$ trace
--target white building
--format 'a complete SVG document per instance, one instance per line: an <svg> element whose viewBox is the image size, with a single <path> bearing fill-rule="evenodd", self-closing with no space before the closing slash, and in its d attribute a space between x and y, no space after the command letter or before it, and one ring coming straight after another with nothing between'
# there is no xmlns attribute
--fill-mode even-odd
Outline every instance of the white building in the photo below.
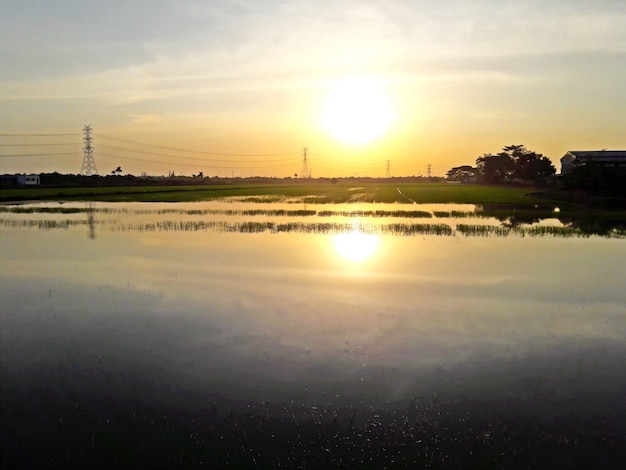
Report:
<svg viewBox="0 0 626 470"><path fill-rule="evenodd" d="M40 175L31 174L29 175L17 175L18 177L18 184L23 185L39 185L40 183Z"/></svg>

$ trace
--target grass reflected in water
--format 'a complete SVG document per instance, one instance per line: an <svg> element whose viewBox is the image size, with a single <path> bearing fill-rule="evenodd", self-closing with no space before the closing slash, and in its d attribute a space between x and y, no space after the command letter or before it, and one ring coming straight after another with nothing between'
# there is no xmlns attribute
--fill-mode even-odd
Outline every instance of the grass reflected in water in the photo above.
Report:
<svg viewBox="0 0 626 470"><path fill-rule="evenodd" d="M290 233L341 234L353 231L356 223L361 232L375 235L410 236L426 235L476 237L579 237L600 236L610 238L626 238L626 223L616 214L609 214L599 218L588 214L571 215L542 209L535 211L500 210L479 208L475 211L409 210L391 210L373 209L353 210L258 208L233 209L215 208L204 208L200 209L180 208L78 207L53 207L30 205L26 206L0 206L0 212L10 215L37 214L46 215L41 219L26 219L18 217L0 218L0 226L11 229L65 230L75 226L98 225L113 232L190 232L205 231L251 233ZM468 221L454 224L427 222L432 218L443 219L464 219ZM56 215L75 215L88 214L86 219L69 218L61 219L50 217ZM243 217L292 219L284 222L273 220L236 220ZM478 217L486 221L482 224L473 224L468 222ZM302 220L315 219L337 219L329 222ZM399 219L404 221L385 222L389 219ZM106 217L94 219L95 213ZM166 216L180 216L171 220ZM142 216L151 220L140 221ZM184 217L195 217L186 221Z"/></svg>

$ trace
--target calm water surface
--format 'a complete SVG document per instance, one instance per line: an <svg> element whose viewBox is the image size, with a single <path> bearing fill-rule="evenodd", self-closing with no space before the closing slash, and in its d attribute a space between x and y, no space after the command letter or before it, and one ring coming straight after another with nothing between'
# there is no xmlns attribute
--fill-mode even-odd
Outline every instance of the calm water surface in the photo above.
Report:
<svg viewBox="0 0 626 470"><path fill-rule="evenodd" d="M0 213L0 284L2 383L5 417L17 407L37 422L44 421L47 407L92 400L197 410L212 406L234 411L264 405L278 413L289 408L341 410L396 410L417 403L443 403L482 416L507 413L547 419L558 417L626 416L626 242L623 238L560 236L467 236L456 229L458 224L501 226L496 219L476 219L473 206L247 204L241 201L186 204L51 204L19 206L33 211ZM416 224L447 224L451 233L436 236ZM405 217L396 211L439 212L441 217ZM557 219L541 221L540 226L561 226ZM66 213L42 212L42 208L66 208ZM445 217L441 212L454 210L468 214Z"/></svg>

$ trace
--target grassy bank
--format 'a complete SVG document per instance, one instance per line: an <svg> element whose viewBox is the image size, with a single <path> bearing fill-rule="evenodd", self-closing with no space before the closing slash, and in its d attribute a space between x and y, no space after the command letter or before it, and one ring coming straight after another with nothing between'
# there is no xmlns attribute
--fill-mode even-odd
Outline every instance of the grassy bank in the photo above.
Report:
<svg viewBox="0 0 626 470"><path fill-rule="evenodd" d="M312 181L269 184L254 184L186 186L153 186L46 188L25 188L0 190L0 201L31 201L42 200L132 202L184 202L203 201L229 197L264 198L271 200L281 200L287 198L299 198L308 203L339 203L362 202L397 203L437 203L525 205L533 207L537 204L550 203L548 199L543 199L529 188L496 187L477 185L461 185L442 183L396 183L362 182L356 181L334 184Z"/></svg>

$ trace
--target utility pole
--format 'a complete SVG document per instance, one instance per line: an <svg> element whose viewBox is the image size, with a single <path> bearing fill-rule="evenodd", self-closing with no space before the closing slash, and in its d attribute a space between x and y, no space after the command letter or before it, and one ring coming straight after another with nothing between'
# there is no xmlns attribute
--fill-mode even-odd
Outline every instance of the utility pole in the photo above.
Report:
<svg viewBox="0 0 626 470"><path fill-rule="evenodd" d="M386 171L385 178L390 178L391 176L390 163L390 159L386 160Z"/></svg>
<svg viewBox="0 0 626 470"><path fill-rule="evenodd" d="M92 135L93 128L89 125L85 125L83 129L83 135L84 133L83 141L85 145L83 149L84 155L81 170L81 175L89 176L97 174L97 170L93 154L94 149L91 144L93 140Z"/></svg>
<svg viewBox="0 0 626 470"><path fill-rule="evenodd" d="M302 165L300 173L300 177L303 178L310 178L310 170L308 164L308 149L309 148L305 147L302 150Z"/></svg>

